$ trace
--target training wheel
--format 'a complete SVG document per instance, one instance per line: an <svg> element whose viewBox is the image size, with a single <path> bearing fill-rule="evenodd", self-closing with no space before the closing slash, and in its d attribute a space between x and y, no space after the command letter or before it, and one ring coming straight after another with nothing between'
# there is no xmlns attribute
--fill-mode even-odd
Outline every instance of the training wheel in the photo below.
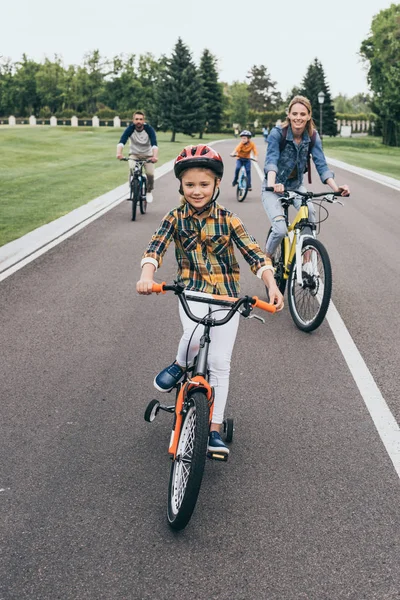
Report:
<svg viewBox="0 0 400 600"><path fill-rule="evenodd" d="M160 408L160 403L158 400L154 399L149 402L149 403L145 411L144 417L145 421L150 422L154 420L158 413Z"/></svg>
<svg viewBox="0 0 400 600"><path fill-rule="evenodd" d="M234 426L234 422L233 418L227 418L223 423L223 429L225 436L225 440L227 443L231 443L233 439Z"/></svg>

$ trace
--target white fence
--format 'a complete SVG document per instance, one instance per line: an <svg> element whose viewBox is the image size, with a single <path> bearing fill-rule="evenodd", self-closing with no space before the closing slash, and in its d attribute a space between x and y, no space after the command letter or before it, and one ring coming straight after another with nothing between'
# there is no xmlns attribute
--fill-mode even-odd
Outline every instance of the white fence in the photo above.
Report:
<svg viewBox="0 0 400 600"><path fill-rule="evenodd" d="M58 119L55 115L45 119L39 118L32 115L28 118L17 118L12 115L5 119L0 119L0 125L7 125L11 126L26 125L35 126L40 125L61 126L70 126L74 127L83 126L90 126L97 127L104 126L121 127L130 124L130 121L121 120L120 116L116 116L112 119L104 119L100 120L98 116L94 115L91 119L80 119L76 116L72 116L69 120L64 118Z"/></svg>

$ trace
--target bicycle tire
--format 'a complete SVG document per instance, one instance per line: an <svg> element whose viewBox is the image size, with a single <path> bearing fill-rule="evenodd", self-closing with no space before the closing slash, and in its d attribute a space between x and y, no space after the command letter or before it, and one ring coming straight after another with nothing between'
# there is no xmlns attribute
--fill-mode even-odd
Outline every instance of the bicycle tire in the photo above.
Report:
<svg viewBox="0 0 400 600"><path fill-rule="evenodd" d="M141 188L140 201L139 208L140 206L140 212L143 216L146 212L147 208L147 202L146 198L147 190L147 184L145 176L142 180Z"/></svg>
<svg viewBox="0 0 400 600"><path fill-rule="evenodd" d="M287 281L284 277L284 240L282 240L280 244L275 251L272 257L272 262L275 269L274 277L276 284L283 296L286 288ZM266 240L266 246L270 236L272 233L272 228L270 228ZM268 288L266 288L267 300L269 300Z"/></svg>
<svg viewBox="0 0 400 600"><path fill-rule="evenodd" d="M312 260L308 261L316 272L311 274L303 271L303 287L297 286L296 259L295 257L290 269L288 284L288 300L290 313L295 324L299 329L305 332L312 332L320 326L326 315L330 302L332 290L332 273L330 260L327 250L319 240L312 238L307 238L303 241L302 252L302 257L306 251L312 252Z"/></svg>
<svg viewBox="0 0 400 600"><path fill-rule="evenodd" d="M243 172L244 167L241 167L241 168L238 175L238 182L236 188L236 197L238 202L243 202L247 196L248 188L247 175L245 171ZM243 180L245 182L245 186L243 188L242 184Z"/></svg>
<svg viewBox="0 0 400 600"><path fill-rule="evenodd" d="M139 182L137 179L133 179L131 185L131 194L130 198L132 203L132 221L135 221L136 217L137 204L139 200L140 195Z"/></svg>
<svg viewBox="0 0 400 600"><path fill-rule="evenodd" d="M170 527L175 530L180 530L186 527L192 516L198 497L203 476L206 458L209 428L209 411L208 400L205 393L201 391L195 391L189 397L189 409L182 422L176 457L171 466L169 483L167 516Z"/></svg>

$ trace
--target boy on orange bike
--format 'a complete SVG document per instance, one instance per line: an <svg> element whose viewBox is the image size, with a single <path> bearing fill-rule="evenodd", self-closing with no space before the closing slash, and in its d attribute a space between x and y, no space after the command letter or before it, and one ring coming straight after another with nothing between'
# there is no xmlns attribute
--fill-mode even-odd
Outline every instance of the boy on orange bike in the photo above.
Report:
<svg viewBox="0 0 400 600"><path fill-rule="evenodd" d="M248 130L244 130L240 133L241 141L230 156L237 156L236 167L234 177L232 184L232 186L236 186L238 182L238 177L241 166L244 165L246 170L248 189L248 191L252 191L251 182L251 154L253 153L255 159L258 155L256 145L251 140L252 133Z"/></svg>
<svg viewBox="0 0 400 600"><path fill-rule="evenodd" d="M224 168L221 156L207 145L187 146L175 160L174 171L180 182L181 205L165 215L158 230L153 235L141 261L142 273L136 289L141 294L151 294L156 270L161 266L163 257L171 241L175 241L175 254L178 266L178 279L184 283L189 294L210 298L212 294L239 297L239 267L234 254L233 243L237 246L254 273L260 278L269 289L270 301L276 305L278 310L283 309L283 298L275 283L273 265L237 216L216 202ZM211 335L212 342L209 355L209 381L215 392L214 408L207 450L230 453L219 435L228 394L230 363L240 315L236 314L226 325L213 328ZM187 317L180 304L179 308L183 329L183 335L179 344L176 360L155 377L154 384L159 391L168 392L183 378L186 364L190 364L197 354L203 329ZM196 316L202 317L208 314L209 305L191 301L188 306ZM224 318L226 310L217 311L215 318Z"/></svg>

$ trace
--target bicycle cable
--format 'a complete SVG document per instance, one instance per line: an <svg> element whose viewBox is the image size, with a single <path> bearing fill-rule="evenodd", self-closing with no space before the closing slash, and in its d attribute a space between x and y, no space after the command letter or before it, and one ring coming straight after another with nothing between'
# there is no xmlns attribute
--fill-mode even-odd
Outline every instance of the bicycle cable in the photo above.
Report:
<svg viewBox="0 0 400 600"><path fill-rule="evenodd" d="M318 226L317 235L321 234L320 233L320 225L327 220L329 216L329 212L327 208L321 203L324 201L320 200L322 201L315 201L315 205L316 203L319 207L318 218L318 221L314 224ZM325 218L321 219L321 208L324 209L324 210L326 214Z"/></svg>
<svg viewBox="0 0 400 600"><path fill-rule="evenodd" d="M214 309L208 312L208 314L206 315L198 322L193 330L189 340L186 353L185 364L186 371L188 370L189 366L188 358L189 354L190 345L192 341L194 334L199 326L200 325L205 325L205 320L207 319L216 312L225 311L230 310L227 308L221 308L219 309Z"/></svg>

